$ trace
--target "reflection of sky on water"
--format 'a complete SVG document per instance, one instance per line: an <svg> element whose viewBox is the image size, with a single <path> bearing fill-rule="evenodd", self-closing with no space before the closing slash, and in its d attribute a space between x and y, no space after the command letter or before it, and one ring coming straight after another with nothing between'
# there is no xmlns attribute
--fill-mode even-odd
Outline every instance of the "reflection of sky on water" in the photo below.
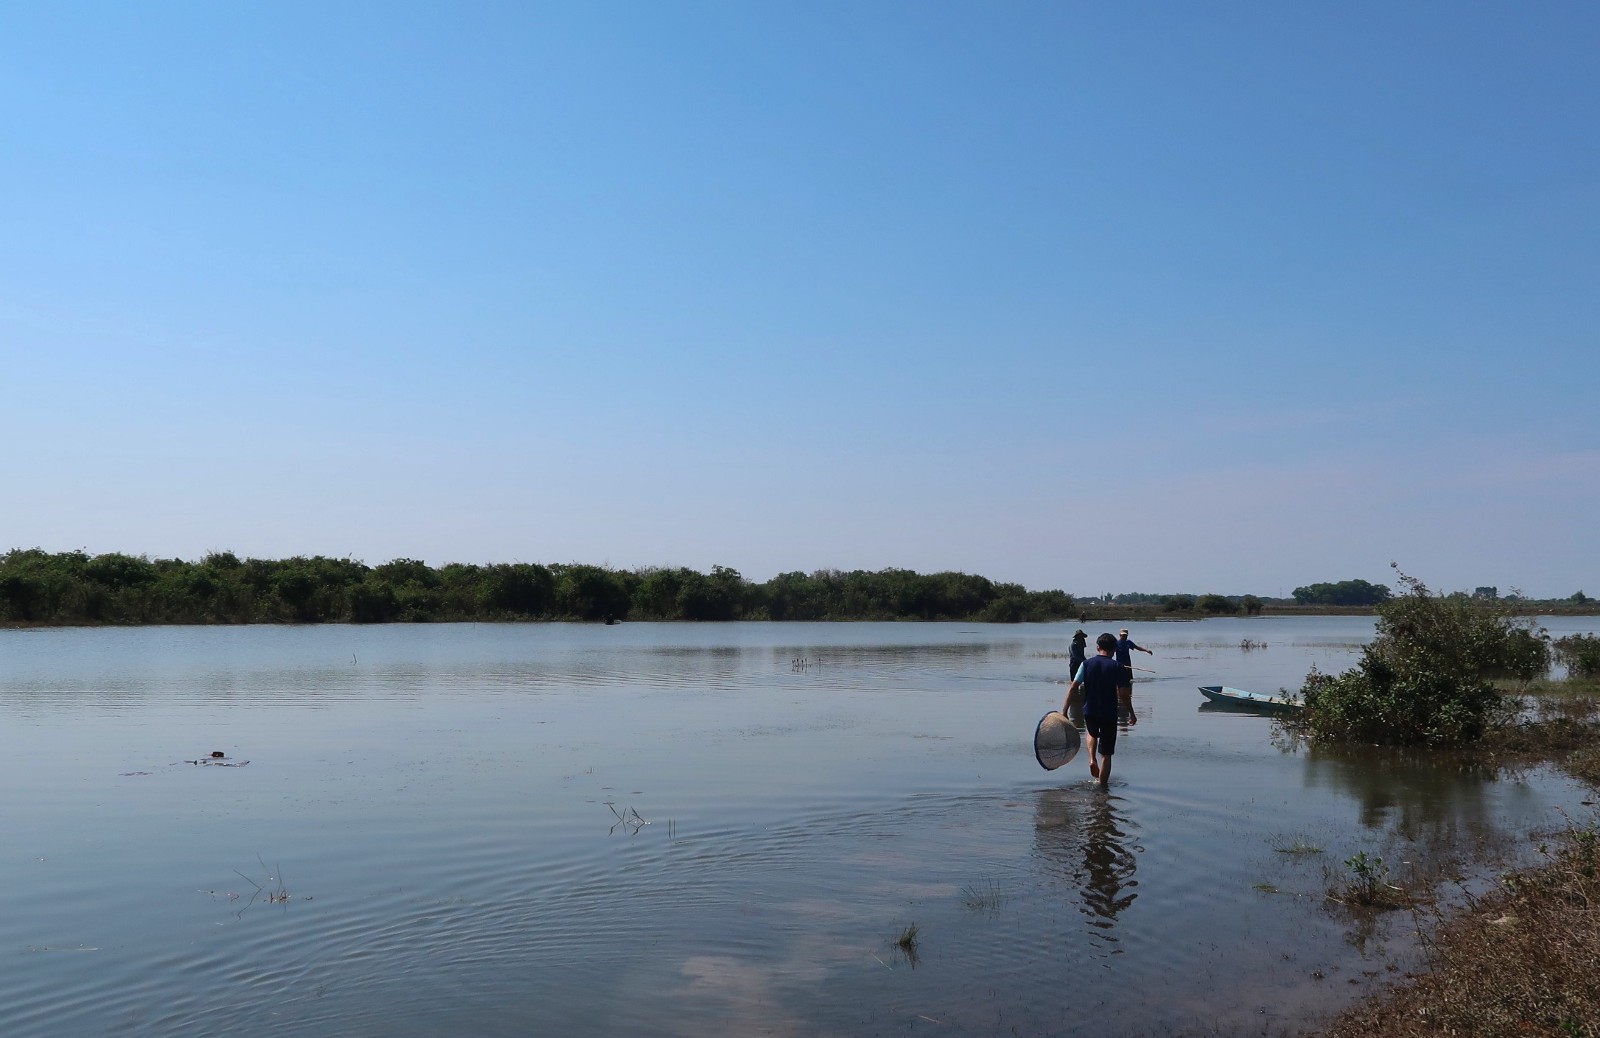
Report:
<svg viewBox="0 0 1600 1038"><path fill-rule="evenodd" d="M1200 683L1270 690L1351 662L1369 618L1134 624L1134 639L1156 652L1134 690L1141 723L1121 736L1111 794L1094 789L1083 762L1042 773L1027 742L1041 713L1060 706L1070 625L501 625L0 632L0 824L15 852L0 862L0 883L31 895L0 920L0 948L97 946L95 955L24 954L0 978L0 1028L9 1037L139 1028L158 1005L164 1030L276 1035L527 1032L531 1020L553 1033L845 1034L939 1026L954 1034L1045 1033L1070 1029L1054 986L1037 981L1091 966L1133 996L1120 1007L1122 1034L1295 1026L1350 999L1371 962L1345 942L1348 925L1322 908L1330 874L1359 849L1401 862L1518 845L1568 801L1549 775L1492 775L1369 750L1315 751L1276 736L1270 719L1202 712ZM211 897L183 898L263 872L258 854L309 899L239 915ZM216 748L253 763L244 769L173 766ZM921 934L916 970L893 952L893 937L912 922ZM1302 835L1323 850L1289 857L1273 849ZM1404 946L1404 919L1373 945ZM241 969L283 981L238 986Z"/></svg>

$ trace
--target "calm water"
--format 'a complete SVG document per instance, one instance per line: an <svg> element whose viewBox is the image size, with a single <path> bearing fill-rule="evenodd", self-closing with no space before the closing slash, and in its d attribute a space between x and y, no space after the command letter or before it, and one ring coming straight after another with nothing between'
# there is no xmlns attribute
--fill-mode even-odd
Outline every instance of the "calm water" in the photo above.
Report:
<svg viewBox="0 0 1600 1038"><path fill-rule="evenodd" d="M0 919L0 1035L736 1035L1277 1033L1315 1023L1412 961L1409 915L1363 927L1331 911L1322 894L1358 849L1399 862L1456 863L1471 877L1526 856L1528 837L1590 810L1560 775L1471 776L1376 753L1316 754L1275 736L1269 720L1199 710L1198 684L1296 688L1310 664L1337 672L1372 634L1369 618L1324 617L1140 625L1133 637L1156 652L1134 690L1141 723L1121 741L1113 790L1099 794L1080 762L1046 774L1030 754L1033 723L1061 701L1069 625L488 625L0 631L0 886L8 901ZM1597 618L1559 618L1552 632L1600 630ZM237 767L189 765L218 749ZM915 924L915 962L894 945Z"/></svg>

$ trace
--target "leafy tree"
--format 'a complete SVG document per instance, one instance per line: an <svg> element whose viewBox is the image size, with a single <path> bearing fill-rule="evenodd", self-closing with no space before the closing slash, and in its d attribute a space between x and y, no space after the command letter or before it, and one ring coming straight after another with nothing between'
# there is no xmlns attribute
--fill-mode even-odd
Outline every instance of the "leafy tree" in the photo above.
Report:
<svg viewBox="0 0 1600 1038"><path fill-rule="evenodd" d="M1212 593L1201 596L1196 604L1196 608L1205 613L1218 614L1234 614L1239 611L1240 605L1226 597L1219 594Z"/></svg>
<svg viewBox="0 0 1600 1038"><path fill-rule="evenodd" d="M554 600L554 579L549 569L543 565L518 563L488 566L483 583L483 602L492 613L528 618L548 615Z"/></svg>
<svg viewBox="0 0 1600 1038"><path fill-rule="evenodd" d="M393 585L374 574L349 590L350 620L356 623L381 623L393 621L400 616L401 607Z"/></svg>
<svg viewBox="0 0 1600 1038"><path fill-rule="evenodd" d="M9 618L26 622L37 619L39 606L44 596L43 582L33 574L18 570L0 572L0 602L4 602Z"/></svg>
<svg viewBox="0 0 1600 1038"><path fill-rule="evenodd" d="M148 559L113 553L95 556L87 562L83 569L83 576L112 590L144 587L157 579L157 570Z"/></svg>
<svg viewBox="0 0 1600 1038"><path fill-rule="evenodd" d="M1527 678L1549 667L1549 649L1544 633L1497 601L1464 596L1436 596L1420 580L1399 574L1407 593L1381 606L1376 637L1365 648L1357 666L1336 677L1311 670L1301 690L1305 705L1304 723L1315 739L1333 742L1367 742L1401 745L1448 745L1473 741L1514 714L1514 704L1489 681L1502 673Z"/></svg>
<svg viewBox="0 0 1600 1038"><path fill-rule="evenodd" d="M777 621L796 620L819 620L825 615L817 600L814 584L806 574L796 571L778 575L767 582L762 588L767 613L770 619Z"/></svg>
<svg viewBox="0 0 1600 1038"><path fill-rule="evenodd" d="M314 573L305 568L295 567L281 571L273 577L272 588L277 597L293 611L294 618L304 623L315 619L311 604L320 586Z"/></svg>
<svg viewBox="0 0 1600 1038"><path fill-rule="evenodd" d="M708 576L691 571L684 573L680 584L677 604L680 615L687 620L732 620L741 606L743 580L736 570L714 565L712 574Z"/></svg>
<svg viewBox="0 0 1600 1038"><path fill-rule="evenodd" d="M666 620L682 618L680 599L687 579L693 571L681 568L651 568L638 574L639 580L633 596L632 607L633 614L644 618Z"/></svg>
<svg viewBox="0 0 1600 1038"><path fill-rule="evenodd" d="M580 564L553 567L555 611L560 615L580 619L596 620L609 617L620 619L627 617L631 602L630 592L618 574L612 569Z"/></svg>
<svg viewBox="0 0 1600 1038"><path fill-rule="evenodd" d="M1355 579L1332 583L1321 583L1295 588L1293 594L1296 602L1303 605L1308 604L1340 606L1374 606L1390 600L1391 592L1387 586L1372 584L1364 580Z"/></svg>
<svg viewBox="0 0 1600 1038"><path fill-rule="evenodd" d="M399 558L375 567L372 574L396 587L403 587L409 584L422 588L437 588L440 584L440 575L422 561L406 558Z"/></svg>

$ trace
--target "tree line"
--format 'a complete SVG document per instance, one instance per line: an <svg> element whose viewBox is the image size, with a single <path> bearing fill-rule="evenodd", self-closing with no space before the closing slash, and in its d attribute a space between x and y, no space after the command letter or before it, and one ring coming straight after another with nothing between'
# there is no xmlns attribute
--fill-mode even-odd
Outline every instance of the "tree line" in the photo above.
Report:
<svg viewBox="0 0 1600 1038"><path fill-rule="evenodd" d="M958 572L922 574L907 570L789 572L759 584L722 565L705 574L689 568L652 567L630 570L583 564L504 563L481 565L453 563L437 567L413 559L398 559L373 567L355 559L299 556L280 560L241 558L231 552L212 552L196 562L121 554L49 553L37 548L12 550L0 558L0 621L29 624L188 624L562 620L959 620L1007 622L1062 620L1077 615L1075 600L1061 590L1029 591L1021 585Z"/></svg>
<svg viewBox="0 0 1600 1038"><path fill-rule="evenodd" d="M1295 604L1349 607L1379 607L1393 600L1394 596L1389 586L1357 579L1330 583L1317 583L1295 588L1293 593ZM1581 590L1570 596L1558 599L1539 599L1527 597L1514 589L1502 595L1498 586L1477 586L1470 592L1463 590L1449 592L1439 596L1458 601L1466 599L1488 602L1502 602L1520 606L1571 607L1583 608L1593 601Z"/></svg>

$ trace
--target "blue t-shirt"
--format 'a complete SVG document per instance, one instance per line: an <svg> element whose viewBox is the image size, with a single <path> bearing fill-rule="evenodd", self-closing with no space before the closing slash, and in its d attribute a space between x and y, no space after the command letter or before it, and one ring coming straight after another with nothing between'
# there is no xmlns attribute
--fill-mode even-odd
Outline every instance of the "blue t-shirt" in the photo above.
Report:
<svg viewBox="0 0 1600 1038"><path fill-rule="evenodd" d="M1084 690L1083 717L1114 718L1118 715L1116 688L1124 683L1120 676L1124 671L1114 658L1096 655L1087 659L1073 678L1082 683Z"/></svg>
<svg viewBox="0 0 1600 1038"><path fill-rule="evenodd" d="M1125 667L1131 667L1131 650L1137 650L1143 651L1143 647L1138 646L1129 639L1125 637L1118 640L1115 650L1115 660Z"/></svg>

